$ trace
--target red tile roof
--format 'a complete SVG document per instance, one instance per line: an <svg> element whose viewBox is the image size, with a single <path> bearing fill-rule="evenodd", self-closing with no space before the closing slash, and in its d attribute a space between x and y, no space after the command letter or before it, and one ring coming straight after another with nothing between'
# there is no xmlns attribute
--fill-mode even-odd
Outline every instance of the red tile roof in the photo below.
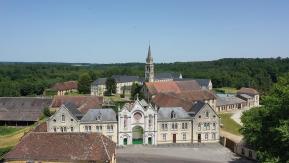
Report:
<svg viewBox="0 0 289 163"><path fill-rule="evenodd" d="M256 90L252 88L248 88L242 87L241 89L237 91L237 94L243 94L256 95L260 93Z"/></svg>
<svg viewBox="0 0 289 163"><path fill-rule="evenodd" d="M102 107L103 101L104 103L103 97L99 96L54 96L51 107L55 108L56 107L60 107L61 105L69 102L70 103L74 103L72 104L76 105L80 112L85 113L90 109L94 108L98 108Z"/></svg>
<svg viewBox="0 0 289 163"><path fill-rule="evenodd" d="M31 132L23 137L20 143L4 156L5 161L13 161L11 160L19 161L24 160L47 161L73 162L76 161L98 161L103 162L111 160L115 152L116 144L105 136L99 133L49 133L35 132Z"/></svg>
<svg viewBox="0 0 289 163"><path fill-rule="evenodd" d="M187 80L185 81L172 81L154 82L146 82L145 85L147 88L149 92L149 94L154 95L160 93L166 93L170 92L177 93L185 92L195 90L200 90L201 88L199 84L194 80Z"/></svg>
<svg viewBox="0 0 289 163"><path fill-rule="evenodd" d="M67 90L78 89L78 83L75 81L66 81L68 82L58 83L54 84L52 87L52 89L59 91L63 91Z"/></svg>
<svg viewBox="0 0 289 163"><path fill-rule="evenodd" d="M194 91L189 92L173 93L161 93L156 95L153 99L153 103L158 106L161 107L183 107L186 111L190 111L194 102L200 101L211 100L216 99L215 95L212 93L206 90L196 90Z"/></svg>

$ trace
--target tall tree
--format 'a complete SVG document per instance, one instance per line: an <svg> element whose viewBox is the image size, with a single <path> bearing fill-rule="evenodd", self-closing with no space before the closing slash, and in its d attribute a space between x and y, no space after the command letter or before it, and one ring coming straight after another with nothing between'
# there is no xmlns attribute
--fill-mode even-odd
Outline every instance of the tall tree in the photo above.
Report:
<svg viewBox="0 0 289 163"><path fill-rule="evenodd" d="M79 93L86 94L90 93L91 78L90 77L88 73L83 73L85 74L80 75L78 83L78 87Z"/></svg>
<svg viewBox="0 0 289 163"><path fill-rule="evenodd" d="M258 156L261 162L289 162L289 74L285 75L285 76L280 78L278 83L274 85L269 95L264 98L263 102L263 106L259 108L254 108L244 113L241 119L244 125L241 131L244 136L247 143L258 151Z"/></svg>
<svg viewBox="0 0 289 163"><path fill-rule="evenodd" d="M106 90L106 95L111 96L111 95L116 93L116 83L115 79L110 77L111 78L107 78L106 82L106 86L107 92Z"/></svg>
<svg viewBox="0 0 289 163"><path fill-rule="evenodd" d="M141 85L137 83L133 83L132 87L131 88L131 99L134 100L138 94L138 96L141 100L142 98L143 100L144 96L141 90L142 89L142 85Z"/></svg>

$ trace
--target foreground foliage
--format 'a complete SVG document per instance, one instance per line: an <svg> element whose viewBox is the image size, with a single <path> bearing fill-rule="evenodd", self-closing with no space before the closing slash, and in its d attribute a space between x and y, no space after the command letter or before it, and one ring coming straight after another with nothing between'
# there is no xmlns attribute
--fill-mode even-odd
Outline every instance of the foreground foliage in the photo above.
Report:
<svg viewBox="0 0 289 163"><path fill-rule="evenodd" d="M269 95L265 97L263 103L263 107L259 108L255 108L248 111L244 113L241 119L244 125L241 131L245 138L247 143L258 151L258 156L260 159L260 161L267 162L289 162L289 73L285 76L280 78L279 82L275 85Z"/></svg>

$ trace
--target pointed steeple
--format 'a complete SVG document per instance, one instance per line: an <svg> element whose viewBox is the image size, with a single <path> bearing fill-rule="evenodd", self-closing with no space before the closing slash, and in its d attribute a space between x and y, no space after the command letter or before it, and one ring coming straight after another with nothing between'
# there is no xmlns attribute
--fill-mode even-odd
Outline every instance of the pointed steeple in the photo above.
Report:
<svg viewBox="0 0 289 163"><path fill-rule="evenodd" d="M148 53L146 61L148 63L152 63L153 61L153 59L151 55L151 50L150 45L149 43Z"/></svg>

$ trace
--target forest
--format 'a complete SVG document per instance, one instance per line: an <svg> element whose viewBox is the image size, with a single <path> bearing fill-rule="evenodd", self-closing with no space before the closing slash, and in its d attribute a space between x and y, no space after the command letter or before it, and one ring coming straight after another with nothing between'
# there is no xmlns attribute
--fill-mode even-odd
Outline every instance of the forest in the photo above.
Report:
<svg viewBox="0 0 289 163"><path fill-rule="evenodd" d="M72 80L80 81L82 76L88 76L88 80L92 82L96 79L102 77L109 77L115 74L144 76L144 63L133 63L111 64L97 64L75 63L28 63L0 62L0 96L33 96L42 95L44 90L51 87L54 83ZM278 82L278 77L289 71L289 58L266 58L262 59L258 58L253 59L239 58L228 58L212 61L186 62L164 63L155 63L155 73L164 72L172 72L181 73L184 78L207 78L212 79L213 85L215 88L224 87L233 87L238 88L243 87L251 87L255 88L263 94L267 93L274 83Z"/></svg>

